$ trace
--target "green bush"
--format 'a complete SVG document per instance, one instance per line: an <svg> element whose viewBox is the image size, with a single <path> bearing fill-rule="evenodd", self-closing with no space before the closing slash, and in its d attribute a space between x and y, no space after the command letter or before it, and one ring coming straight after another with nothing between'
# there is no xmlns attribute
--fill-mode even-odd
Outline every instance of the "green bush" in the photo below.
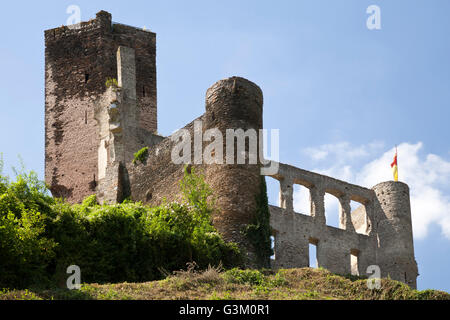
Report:
<svg viewBox="0 0 450 320"><path fill-rule="evenodd" d="M236 268L232 268L234 269L229 270L224 273L224 279L229 283L248 285L256 287L259 292L265 292L271 289L277 287L285 286L288 282L284 276L283 272L280 271L272 277L264 274L264 270L243 270Z"/></svg>
<svg viewBox="0 0 450 320"><path fill-rule="evenodd" d="M64 286L67 278L66 270L69 265L79 265L82 281L101 283L152 281L163 277L161 270L172 271L183 269L187 262L195 261L201 268L222 263L227 269L240 263L241 255L236 244L225 242L211 223L211 215L214 211L213 202L207 201L212 192L205 183L201 175L186 172L180 186L184 197L182 203L165 203L160 206L152 208L141 204L128 202L115 205L98 205L95 196L88 197L80 205L71 205L49 196L44 184L38 181L35 174L19 175L16 182L12 183L0 175L0 286L19 289L31 286L45 286L50 284Z"/></svg>
<svg viewBox="0 0 450 320"><path fill-rule="evenodd" d="M265 282L265 278L263 274L258 270L242 270L235 268L233 268L233 269L226 271L224 275L226 281L231 283L242 284L247 284L256 286L261 285Z"/></svg>
<svg viewBox="0 0 450 320"><path fill-rule="evenodd" d="M135 164L139 162L143 163L148 157L149 148L147 147L140 149L139 151L134 154L133 164Z"/></svg>
<svg viewBox="0 0 450 320"><path fill-rule="evenodd" d="M56 242L44 236L46 224L54 201L45 191L45 185L38 180L35 173L25 174L18 174L16 181L11 183L6 177L2 176L0 170L0 287L23 287L32 282L46 283L48 279L46 269L51 260L55 258Z"/></svg>
<svg viewBox="0 0 450 320"><path fill-rule="evenodd" d="M108 89L109 87L113 87L117 88L118 87L118 83L117 79L113 78L107 78L106 83L105 81L105 85Z"/></svg>
<svg viewBox="0 0 450 320"><path fill-rule="evenodd" d="M273 254L273 250L271 246L271 238L270 215L268 203L267 188L265 177L261 175L260 186L260 191L256 198L256 204L257 208L255 218L252 224L247 225L243 232L253 246L255 250L257 261L259 266L266 268L270 268L270 258Z"/></svg>

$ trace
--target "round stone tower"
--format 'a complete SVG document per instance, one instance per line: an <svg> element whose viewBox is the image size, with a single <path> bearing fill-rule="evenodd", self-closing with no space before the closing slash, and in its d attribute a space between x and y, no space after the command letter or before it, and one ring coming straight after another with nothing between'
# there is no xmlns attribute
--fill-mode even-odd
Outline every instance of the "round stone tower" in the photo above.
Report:
<svg viewBox="0 0 450 320"><path fill-rule="evenodd" d="M208 89L206 95L206 112L204 116L204 130L217 128L223 135L223 164L212 164L206 165L206 180L215 192L216 203L221 213L214 216L213 223L226 240L238 243L247 255L246 266L258 266L257 252L243 231L250 224L254 224L257 213L257 197L261 189L260 161L258 155L258 139L259 131L263 125L263 95L261 89L253 83L243 78L233 77L218 82ZM238 150L239 139L244 139L245 143L245 163L238 161L238 157L244 153ZM256 153L254 148L256 142Z"/></svg>
<svg viewBox="0 0 450 320"><path fill-rule="evenodd" d="M376 229L378 241L377 252L377 263L381 270L381 276L404 282L416 289L416 279L418 275L417 264L415 260L414 252L410 202L409 188L407 184L400 182L389 181L378 184L373 187L378 201L375 205L376 209Z"/></svg>

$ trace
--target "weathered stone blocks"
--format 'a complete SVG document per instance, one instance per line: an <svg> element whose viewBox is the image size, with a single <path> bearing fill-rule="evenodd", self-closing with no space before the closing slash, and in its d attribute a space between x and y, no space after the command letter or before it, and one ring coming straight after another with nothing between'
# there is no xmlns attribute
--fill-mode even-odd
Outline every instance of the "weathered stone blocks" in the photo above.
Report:
<svg viewBox="0 0 450 320"><path fill-rule="evenodd" d="M95 106L102 100L107 89L105 83L108 78L118 78L116 56L119 45L134 49L136 58L135 69L135 83L126 83L135 87L137 104L139 108L139 131L157 132L156 98L156 35L148 31L112 23L111 15L104 11L97 13L96 18L80 24L78 28L62 27L45 31L45 82L46 86L45 97L45 176L53 195L64 198L71 202L75 203L94 193L99 182L98 151L100 144L98 137L98 124L94 117Z"/></svg>

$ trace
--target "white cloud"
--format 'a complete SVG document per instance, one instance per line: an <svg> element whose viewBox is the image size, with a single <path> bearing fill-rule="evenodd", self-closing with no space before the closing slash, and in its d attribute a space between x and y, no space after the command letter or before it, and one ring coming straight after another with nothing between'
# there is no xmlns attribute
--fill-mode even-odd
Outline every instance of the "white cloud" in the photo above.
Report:
<svg viewBox="0 0 450 320"><path fill-rule="evenodd" d="M309 191L307 188L303 187L298 187L300 188L294 188L294 197L293 201L294 211L301 213L310 215L310 198Z"/></svg>
<svg viewBox="0 0 450 320"><path fill-rule="evenodd" d="M415 144L403 143L398 146L398 162L399 180L408 184L410 188L411 204L413 227L413 233L416 238L425 238L428 233L429 226L434 223L439 225L443 234L450 240L450 162L434 154L428 154L424 156L420 154L423 148L423 143L419 142ZM384 144L376 143L354 147L346 141L335 145L325 145L314 148L308 148L302 151L308 153L312 159L322 163L321 168L313 171L340 179L370 188L381 182L393 179L390 165L396 149L393 148L383 153L379 151ZM362 164L361 160L366 159L371 156L376 159ZM298 198L304 199L305 195ZM355 165L355 161L360 163ZM300 205L300 201L295 204Z"/></svg>

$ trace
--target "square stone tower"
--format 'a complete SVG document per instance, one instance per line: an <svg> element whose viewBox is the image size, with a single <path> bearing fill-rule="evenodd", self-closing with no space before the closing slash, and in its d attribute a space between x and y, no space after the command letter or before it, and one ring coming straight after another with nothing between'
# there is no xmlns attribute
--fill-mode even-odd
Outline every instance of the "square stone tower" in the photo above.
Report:
<svg viewBox="0 0 450 320"><path fill-rule="evenodd" d="M45 179L55 197L62 197L73 203L81 202L85 197L95 193L99 180L99 151L100 146L99 125L95 118L96 107L102 102L107 91L106 82L108 78L119 79L120 73L117 56L120 47L128 47L134 52L135 70L135 83L130 84L135 90L137 109L138 128L141 136L149 136L157 132L156 46L156 34L145 30L111 22L111 16L108 12L102 11L97 14L95 19L72 26L65 26L45 31Z"/></svg>

